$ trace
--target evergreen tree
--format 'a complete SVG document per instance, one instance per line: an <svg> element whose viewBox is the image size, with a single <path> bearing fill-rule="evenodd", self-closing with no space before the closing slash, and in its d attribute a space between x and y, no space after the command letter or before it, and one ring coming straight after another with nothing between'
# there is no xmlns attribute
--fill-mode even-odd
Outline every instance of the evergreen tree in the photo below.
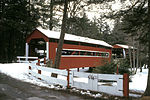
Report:
<svg viewBox="0 0 150 100"><path fill-rule="evenodd" d="M54 7L58 5L58 4L55 3L55 0L51 0L46 2L45 0L41 0L37 1L34 1L34 2L36 6L39 10L40 17L40 21L39 19L41 25L43 28L52 30L53 28L59 26L58 21L60 21L53 16L55 16L55 12L56 12L54 8Z"/></svg>
<svg viewBox="0 0 150 100"><path fill-rule="evenodd" d="M109 38L110 41L108 42L113 45L116 44L129 44L126 42L128 42L127 38L128 40L128 35L126 33L125 34L123 30L120 29L122 29L122 25L120 21L120 19L116 19L114 26L114 27L111 34L108 36L112 38Z"/></svg>
<svg viewBox="0 0 150 100"><path fill-rule="evenodd" d="M84 13L84 16L80 18L81 17L72 17L67 19L67 33L72 34L74 34L80 36L87 37L100 40L104 40L107 38L103 36L106 34L111 32L110 31L108 24L107 26L107 23L104 23L98 19L93 20L95 21L90 21Z"/></svg>
<svg viewBox="0 0 150 100"><path fill-rule="evenodd" d="M27 35L32 30L38 25L39 25L38 20L40 18L38 13L38 9L35 9L33 4L26 0L3 0L0 2L1 8L0 13L0 39L1 47L2 47L0 51L0 62L10 62L15 59L17 55L23 55L24 53L24 51L25 39Z"/></svg>

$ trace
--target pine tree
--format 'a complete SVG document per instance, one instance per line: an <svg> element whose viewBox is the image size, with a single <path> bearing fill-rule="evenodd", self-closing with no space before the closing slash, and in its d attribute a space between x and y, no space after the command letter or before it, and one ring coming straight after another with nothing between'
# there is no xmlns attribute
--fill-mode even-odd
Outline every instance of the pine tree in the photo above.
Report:
<svg viewBox="0 0 150 100"><path fill-rule="evenodd" d="M35 6L28 1L26 0L2 0L0 3L1 7L0 16L0 29L1 45L2 47L0 51L0 62L10 62L14 60L15 60L16 56L19 55L23 55L24 53L24 49L25 39L27 35L32 30L39 24L37 20L41 17L39 17L38 10L33 7Z"/></svg>

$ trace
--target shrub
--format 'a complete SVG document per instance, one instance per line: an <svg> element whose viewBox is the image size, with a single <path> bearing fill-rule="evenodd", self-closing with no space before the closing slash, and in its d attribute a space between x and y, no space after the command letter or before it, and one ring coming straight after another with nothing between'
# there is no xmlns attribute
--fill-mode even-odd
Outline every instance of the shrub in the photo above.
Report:
<svg viewBox="0 0 150 100"><path fill-rule="evenodd" d="M119 74L122 74L126 73L131 74L130 70L129 69L129 63L127 59L122 59L120 60L116 63L113 62L113 61L110 63L106 63L105 65L96 67L93 71L93 73L109 74L115 74L117 71L117 65L118 63L118 68Z"/></svg>
<svg viewBox="0 0 150 100"><path fill-rule="evenodd" d="M126 73L131 74L130 69L129 71L130 66L129 61L128 59L120 59L118 62L118 67L119 65L118 71L119 69L119 74L123 74Z"/></svg>
<svg viewBox="0 0 150 100"><path fill-rule="evenodd" d="M95 73L108 74L114 74L116 71L116 67L117 65L113 62L109 63L104 64L106 65L96 67L93 71Z"/></svg>
<svg viewBox="0 0 150 100"><path fill-rule="evenodd" d="M119 74L123 74L122 75L125 73L131 74L129 73L131 73L128 68L124 67L121 67L121 66L117 69L119 70Z"/></svg>

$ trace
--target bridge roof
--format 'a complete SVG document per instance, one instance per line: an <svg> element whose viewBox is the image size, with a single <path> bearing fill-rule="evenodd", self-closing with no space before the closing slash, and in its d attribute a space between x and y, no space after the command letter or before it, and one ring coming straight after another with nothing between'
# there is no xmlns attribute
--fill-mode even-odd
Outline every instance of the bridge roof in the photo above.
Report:
<svg viewBox="0 0 150 100"><path fill-rule="evenodd" d="M67 34L66 32L64 40L74 41L79 42L87 43L101 45L107 47L111 47L112 49L112 46L104 41L100 40L90 39L92 38L77 36L78 35ZM38 30L42 33L49 38L59 39L60 37L60 32L52 31L46 29L38 28L36 29Z"/></svg>

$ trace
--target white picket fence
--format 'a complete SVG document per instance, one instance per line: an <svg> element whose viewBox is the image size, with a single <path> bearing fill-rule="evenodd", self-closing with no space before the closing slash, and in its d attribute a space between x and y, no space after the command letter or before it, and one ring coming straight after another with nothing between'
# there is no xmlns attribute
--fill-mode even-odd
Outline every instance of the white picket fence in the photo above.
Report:
<svg viewBox="0 0 150 100"><path fill-rule="evenodd" d="M68 86L75 87L79 89L89 90L94 91L108 93L113 95L124 96L123 89L123 75L105 74L96 74L90 73L78 72L63 70L55 69L53 68L43 67L31 64L33 65L29 66L29 73L34 76L49 83L50 84L58 84L64 86ZM50 75L53 73L57 74L57 78Z"/></svg>

